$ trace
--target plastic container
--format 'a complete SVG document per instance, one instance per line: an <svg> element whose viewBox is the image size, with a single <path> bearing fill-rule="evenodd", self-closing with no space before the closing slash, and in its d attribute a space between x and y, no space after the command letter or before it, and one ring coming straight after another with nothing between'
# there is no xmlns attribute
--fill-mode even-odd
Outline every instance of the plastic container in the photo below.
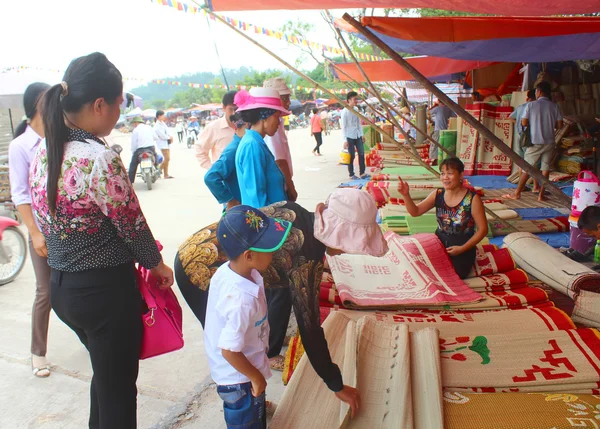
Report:
<svg viewBox="0 0 600 429"><path fill-rule="evenodd" d="M584 209L589 206L600 204L600 183L597 177L591 171L581 171L578 176L577 180L574 182L574 186L572 204L572 213L575 217L579 217Z"/></svg>
<svg viewBox="0 0 600 429"><path fill-rule="evenodd" d="M594 262L596 263L600 263L600 241L599 239L596 243L594 253Z"/></svg>

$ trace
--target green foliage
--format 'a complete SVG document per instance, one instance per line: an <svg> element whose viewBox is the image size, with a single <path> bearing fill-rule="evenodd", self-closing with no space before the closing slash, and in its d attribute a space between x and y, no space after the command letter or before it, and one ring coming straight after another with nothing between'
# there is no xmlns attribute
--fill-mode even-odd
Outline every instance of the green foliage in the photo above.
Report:
<svg viewBox="0 0 600 429"><path fill-rule="evenodd" d="M286 75L282 76L282 71L278 70L269 70L261 72L259 71L254 71L252 75L247 75L241 80L236 81L236 85L245 86L262 86L265 80L272 78L279 77L283 77L286 81L286 83L290 84L292 79L291 80L291 75Z"/></svg>

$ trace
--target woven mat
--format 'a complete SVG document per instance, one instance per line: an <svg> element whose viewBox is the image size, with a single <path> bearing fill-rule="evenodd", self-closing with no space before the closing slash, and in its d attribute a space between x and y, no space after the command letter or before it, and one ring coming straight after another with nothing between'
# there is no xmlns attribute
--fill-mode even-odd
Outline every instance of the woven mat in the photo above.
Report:
<svg viewBox="0 0 600 429"><path fill-rule="evenodd" d="M514 393L474 394L455 392L444 392L444 413L446 429L531 429L536 428L571 429L575 427L586 428L600 428L600 396L594 395L559 393Z"/></svg>
<svg viewBox="0 0 600 429"><path fill-rule="evenodd" d="M567 391L562 385L574 386L600 382L600 339L595 329L578 329L563 331L540 332L535 335L528 333L507 333L503 335L489 335L483 332L479 335L447 337L440 340L441 345L443 384L445 389L473 387L479 388L514 389L524 392L533 387L542 387L548 391Z"/></svg>
<svg viewBox="0 0 600 429"><path fill-rule="evenodd" d="M504 224L494 222L490 222L491 229L494 236L504 236L514 232L515 228L518 232L537 233L543 233L562 232L569 231L569 222L567 216L560 216L555 218L532 220L521 220L507 221L514 229L511 228Z"/></svg>
<svg viewBox="0 0 600 429"><path fill-rule="evenodd" d="M553 194L546 194L546 200L542 202L538 201L538 195L528 191L523 192L519 200L515 200L501 197L504 195L514 193L514 189L507 188L503 189L485 189L485 199L499 199L511 209L518 208L562 208L566 206L557 199Z"/></svg>
<svg viewBox="0 0 600 429"><path fill-rule="evenodd" d="M423 234L407 237L401 237L388 231L385 236L391 251L384 257L379 258L363 255L355 255L345 254L333 257L327 256L340 298L346 307L368 309L386 308L390 309L409 306L427 306L444 305L452 303L469 303L481 300L481 296L468 287L457 275L442 244L434 234Z"/></svg>
<svg viewBox="0 0 600 429"><path fill-rule="evenodd" d="M521 284L529 282L529 278L526 272L520 269L516 269L501 273L488 275L468 278L464 280L467 285L475 290L487 290L494 287L508 287L509 290L512 284Z"/></svg>
<svg viewBox="0 0 600 429"><path fill-rule="evenodd" d="M587 267L566 257L532 234L526 233L514 233L504 237L504 244L511 252L518 266L534 277L560 292L573 298L580 289L596 291L600 286L600 275Z"/></svg>
<svg viewBox="0 0 600 429"><path fill-rule="evenodd" d="M474 267L468 277L473 278L473 277L484 276L512 271L516 268L515 262L509 250L507 249L499 249L489 252L484 251L482 247L477 248L476 260Z"/></svg>

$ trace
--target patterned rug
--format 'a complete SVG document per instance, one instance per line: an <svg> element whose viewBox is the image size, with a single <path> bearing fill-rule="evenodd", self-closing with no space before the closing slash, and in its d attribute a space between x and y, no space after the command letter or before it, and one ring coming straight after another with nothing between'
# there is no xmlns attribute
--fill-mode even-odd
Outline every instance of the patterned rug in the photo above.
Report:
<svg viewBox="0 0 600 429"><path fill-rule="evenodd" d="M532 336L529 332L492 335L482 332L478 335L447 337L441 339L442 371L444 388L448 390L465 390L481 388L524 392L542 389L549 392L568 391L577 385L592 393L590 387L600 382L600 340L598 332L594 329L573 329L564 331L539 332Z"/></svg>
<svg viewBox="0 0 600 429"><path fill-rule="evenodd" d="M546 219L532 220L519 220L507 221L507 223L519 232L526 233L540 233L563 232L569 231L570 226L567 216L561 216L559 217ZM493 236L503 236L516 232L508 226L497 222L489 222Z"/></svg>
<svg viewBox="0 0 600 429"><path fill-rule="evenodd" d="M345 307L368 309L385 308L390 309L409 306L434 306L463 303L472 303L481 300L481 296L468 287L457 275L442 244L434 234L423 234L407 237L401 237L388 231L385 236L391 251L384 257L380 258L363 255L352 255L346 254L333 257L327 257L339 296Z"/></svg>
<svg viewBox="0 0 600 429"><path fill-rule="evenodd" d="M546 428L561 429L584 428L600 428L600 396L594 395L563 393L504 393L480 394L453 392L444 392L444 428L449 429L519 429Z"/></svg>
<svg viewBox="0 0 600 429"><path fill-rule="evenodd" d="M461 119L462 122L461 133L458 137L457 150L458 157L461 159L465 167L464 175L474 175L476 171L476 162L477 148L479 136L479 132L465 121ZM477 105L465 105L465 110L479 121L481 118L481 108Z"/></svg>
<svg viewBox="0 0 600 429"><path fill-rule="evenodd" d="M497 148L487 139L480 135L477 147L477 153L475 163L475 170L477 175L490 175L509 176L512 169L512 160ZM481 117L482 122L488 129L493 130L495 135L503 141L506 146L511 147L513 138L513 125L509 117L512 112L513 108L509 107L494 106L487 104L481 104Z"/></svg>
<svg viewBox="0 0 600 429"><path fill-rule="evenodd" d="M520 199L518 200L503 198L504 195L514 193L514 189L506 188L502 189L485 189L485 200L491 199L500 201L511 209L520 208L571 208L566 206L553 195L548 193L545 196L546 199L541 202L537 200L539 195L527 191L523 192Z"/></svg>

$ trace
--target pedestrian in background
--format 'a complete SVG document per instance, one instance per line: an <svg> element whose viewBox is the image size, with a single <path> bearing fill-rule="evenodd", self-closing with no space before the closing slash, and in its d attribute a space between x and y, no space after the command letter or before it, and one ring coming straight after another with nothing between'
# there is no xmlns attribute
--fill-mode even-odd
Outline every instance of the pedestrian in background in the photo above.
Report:
<svg viewBox="0 0 600 429"><path fill-rule="evenodd" d="M313 115L311 118L311 135L316 139L316 145L312 152L316 156L321 156L320 149L321 144L322 146L322 133L323 129L322 125L322 121L317 109L315 107L312 111Z"/></svg>
<svg viewBox="0 0 600 429"><path fill-rule="evenodd" d="M39 108L42 97L50 85L43 83L33 83L26 88L23 98L23 102L26 118L17 128L15 132L15 138L9 145L9 174L12 200L28 230L30 257L33 265L36 282L36 290L32 313L32 320L31 357L33 375L43 378L50 376L50 366L46 358L49 321L51 308L50 297L50 268L48 264L46 241L35 220L32 210L31 188L29 182L29 175L30 167L44 135L43 120Z"/></svg>
<svg viewBox="0 0 600 429"><path fill-rule="evenodd" d="M170 150L170 146L173 141L173 137L170 135L168 127L164 121L165 115L164 111L158 110L156 113L156 122L154 128L156 143L157 148L160 150L163 156L163 161L160 168L163 170L165 179L171 179L174 177L169 174L169 166L171 157Z"/></svg>
<svg viewBox="0 0 600 429"><path fill-rule="evenodd" d="M202 168L209 170L214 162L218 160L224 150L233 139L235 131L235 125L230 121L230 117L235 113L235 109L234 98L237 91L229 91L224 95L222 100L224 115L222 118L216 118L206 125L195 145L196 156Z"/></svg>
<svg viewBox="0 0 600 429"><path fill-rule="evenodd" d="M101 138L110 134L119 118L123 94L122 74L101 52L74 59L67 69L62 82L48 89L43 102L45 141L41 143L31 167L32 208L39 226L46 240L51 271L51 304L58 317L74 331L89 352L93 373L90 392L91 399L89 429L135 429L137 425L136 407L138 369L142 336L142 298L137 287L135 262L149 270L163 289L173 285L173 271L165 265L120 158Z"/></svg>
<svg viewBox="0 0 600 429"><path fill-rule="evenodd" d="M354 91L350 91L347 95L347 102L351 109L345 108L342 112L341 117L342 125L341 125L344 142L344 146L350 154L350 162L348 166L349 175L351 180L355 180L360 179L355 175L354 168L355 153L358 152L359 164L359 170L360 178L368 178L365 172L366 168L364 152L364 141L363 132L359 117L353 113L358 104L358 93Z"/></svg>

